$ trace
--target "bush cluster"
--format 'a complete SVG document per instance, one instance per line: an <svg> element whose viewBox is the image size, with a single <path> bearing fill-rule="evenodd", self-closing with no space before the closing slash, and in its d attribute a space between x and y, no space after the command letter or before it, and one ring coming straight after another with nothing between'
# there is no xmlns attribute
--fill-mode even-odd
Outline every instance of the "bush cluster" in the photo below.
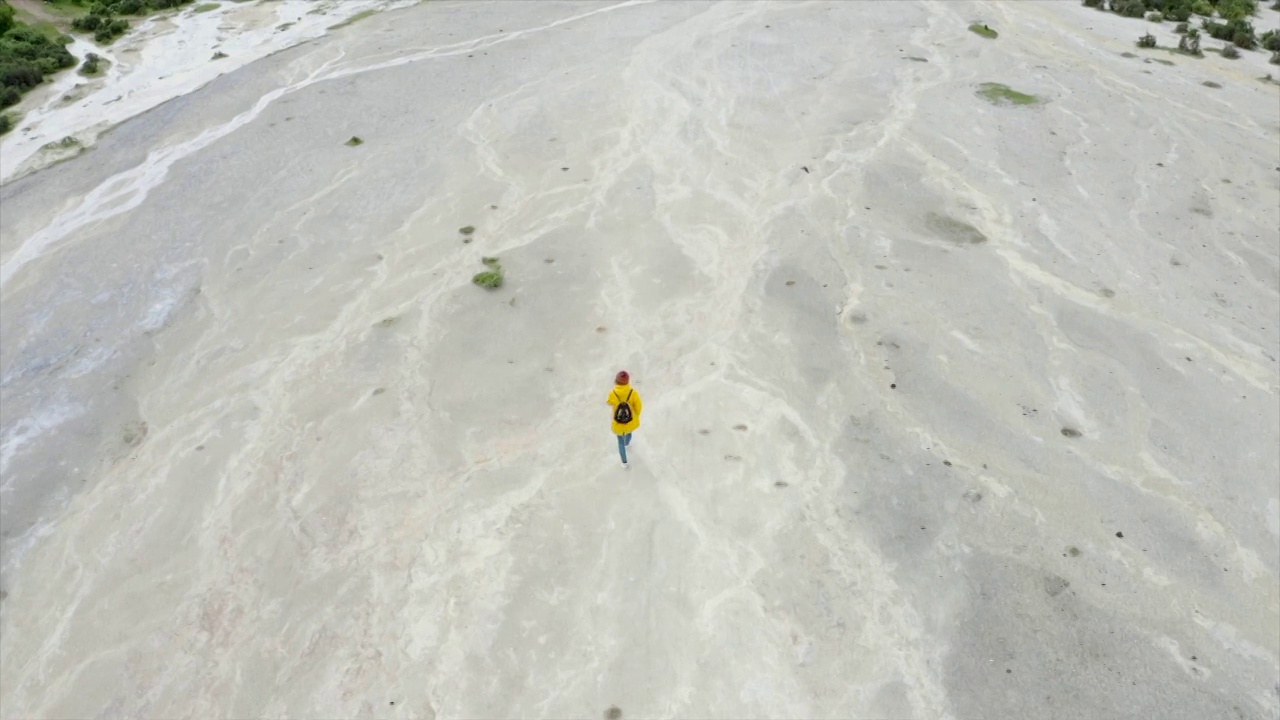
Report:
<svg viewBox="0 0 1280 720"><path fill-rule="evenodd" d="M1216 39L1232 43L1244 49L1252 49L1256 47L1258 42L1254 27L1249 21L1242 18L1236 18L1223 23L1205 19L1202 24L1205 33Z"/></svg>
<svg viewBox="0 0 1280 720"><path fill-rule="evenodd" d="M1145 48L1153 48L1157 46L1157 39L1149 33L1147 33L1140 37L1136 43L1138 47Z"/></svg>
<svg viewBox="0 0 1280 720"><path fill-rule="evenodd" d="M0 109L15 105L24 93L43 82L44 76L53 74L61 69L75 65L75 58L63 46L72 39L64 36L58 41L52 40L32 27L14 20L14 9L6 3L0 5Z"/></svg>
<svg viewBox="0 0 1280 720"><path fill-rule="evenodd" d="M1185 22L1194 14L1212 18L1215 12L1227 21L1249 17L1257 12L1258 4L1257 0L1082 0L1085 6L1109 10L1123 16L1137 18L1145 17L1154 21L1169 20L1176 22Z"/></svg>
<svg viewBox="0 0 1280 720"><path fill-rule="evenodd" d="M121 15L141 15L151 12L174 8L193 2L193 0L92 0L69 0L75 4L88 7L90 13L72 22L73 29L83 32L92 33L95 41L104 44L109 44L129 30L129 22Z"/></svg>

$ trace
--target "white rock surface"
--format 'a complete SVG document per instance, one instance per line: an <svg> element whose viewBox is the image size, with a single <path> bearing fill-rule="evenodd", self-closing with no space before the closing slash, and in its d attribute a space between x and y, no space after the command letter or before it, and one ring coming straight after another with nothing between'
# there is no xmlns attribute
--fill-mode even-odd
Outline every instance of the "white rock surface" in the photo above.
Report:
<svg viewBox="0 0 1280 720"><path fill-rule="evenodd" d="M0 605L0 712L6 717L599 717L615 706L625 717L1274 718L1280 716L1280 373L1280 94L1262 54L1197 60L1132 46L1151 25L1064 3L427 3L374 17L252 64L116 127L91 152L0 187L3 601ZM629 369L647 406L629 474L620 469L603 399L618 368ZM975 92L994 81L1043 99L1029 107L993 106ZM469 284L484 255L500 257L508 282L492 293ZM1000 30L993 42L968 32L973 20Z"/></svg>

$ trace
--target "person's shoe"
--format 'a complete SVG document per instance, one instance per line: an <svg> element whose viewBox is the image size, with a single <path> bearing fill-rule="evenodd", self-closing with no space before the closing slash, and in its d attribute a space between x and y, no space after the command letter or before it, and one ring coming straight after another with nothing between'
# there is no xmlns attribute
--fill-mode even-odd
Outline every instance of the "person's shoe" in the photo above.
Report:
<svg viewBox="0 0 1280 720"><path fill-rule="evenodd" d="M629 470L630 466L627 462L622 462L622 468L625 470Z"/></svg>

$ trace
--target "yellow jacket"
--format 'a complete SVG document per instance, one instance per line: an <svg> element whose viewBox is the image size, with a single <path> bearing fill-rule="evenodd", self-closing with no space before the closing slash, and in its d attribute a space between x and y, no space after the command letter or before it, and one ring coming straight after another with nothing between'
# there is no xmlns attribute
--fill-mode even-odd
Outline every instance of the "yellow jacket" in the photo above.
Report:
<svg viewBox="0 0 1280 720"><path fill-rule="evenodd" d="M616 385L614 389L610 394L607 403L615 410L620 401L628 401L632 411L632 421L624 425L614 421L612 425L613 432L618 435L630 433L639 428L643 404L639 392L629 385Z"/></svg>

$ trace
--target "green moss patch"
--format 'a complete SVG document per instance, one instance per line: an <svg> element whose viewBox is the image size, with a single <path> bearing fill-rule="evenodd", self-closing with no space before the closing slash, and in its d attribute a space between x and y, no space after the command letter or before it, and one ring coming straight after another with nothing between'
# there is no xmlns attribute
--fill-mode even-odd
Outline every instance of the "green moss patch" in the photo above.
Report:
<svg viewBox="0 0 1280 720"><path fill-rule="evenodd" d="M1003 84L987 82L979 86L978 94L994 104L1001 105L1007 104L1018 105L1032 105L1042 101L1036 96L1014 90Z"/></svg>
<svg viewBox="0 0 1280 720"><path fill-rule="evenodd" d="M970 25L968 29L972 32L984 38L991 39L996 39L998 36L998 32L985 24L974 23Z"/></svg>

